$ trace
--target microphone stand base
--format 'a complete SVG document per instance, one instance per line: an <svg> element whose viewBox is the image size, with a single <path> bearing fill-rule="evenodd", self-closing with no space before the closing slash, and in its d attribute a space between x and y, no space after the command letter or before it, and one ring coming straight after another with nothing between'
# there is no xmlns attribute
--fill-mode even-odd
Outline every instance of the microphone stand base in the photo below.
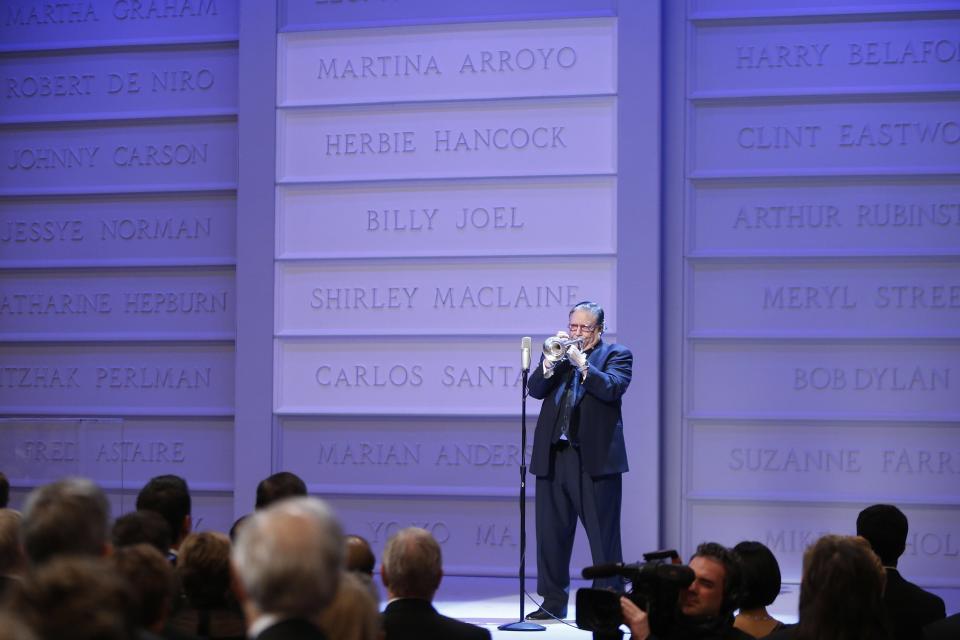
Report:
<svg viewBox="0 0 960 640"><path fill-rule="evenodd" d="M546 627L542 625L528 621L520 620L520 621L499 625L497 630L514 631L545 631Z"/></svg>

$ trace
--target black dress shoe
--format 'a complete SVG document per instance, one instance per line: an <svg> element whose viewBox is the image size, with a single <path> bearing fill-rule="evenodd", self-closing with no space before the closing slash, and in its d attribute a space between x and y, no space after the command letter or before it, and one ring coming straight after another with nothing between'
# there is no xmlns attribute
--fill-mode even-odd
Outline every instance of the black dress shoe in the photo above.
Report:
<svg viewBox="0 0 960 640"><path fill-rule="evenodd" d="M564 617L565 613L560 615L553 615L542 607L537 609L537 610L526 615L526 620L537 621L551 621L561 619Z"/></svg>

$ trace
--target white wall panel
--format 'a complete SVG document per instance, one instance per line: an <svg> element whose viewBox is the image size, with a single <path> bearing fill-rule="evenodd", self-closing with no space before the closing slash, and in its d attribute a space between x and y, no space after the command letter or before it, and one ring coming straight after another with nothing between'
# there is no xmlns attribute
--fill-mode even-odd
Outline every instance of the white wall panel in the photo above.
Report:
<svg viewBox="0 0 960 640"><path fill-rule="evenodd" d="M804 175L848 175L896 173L910 174L953 173L960 171L960 102L948 96L935 99L870 103L856 101L819 103L697 105L691 116L693 140L689 162L692 177Z"/></svg>
<svg viewBox="0 0 960 640"><path fill-rule="evenodd" d="M616 270L613 258L580 258L575 259L526 261L520 260L381 262L278 262L276 287L277 335L411 334L502 335L506 332L553 334L571 306L584 299L614 300L616 287ZM615 305L609 305L610 319L616 318Z"/></svg>
<svg viewBox="0 0 960 640"><path fill-rule="evenodd" d="M693 343L690 354L689 410L692 417L739 415L743 417L795 417L903 419L960 420L960 395L957 391L960 347L956 342L797 342L791 343L698 341Z"/></svg>
<svg viewBox="0 0 960 640"><path fill-rule="evenodd" d="M800 582L803 551L823 534L855 535L856 514L869 503L843 504L795 504L771 502L742 503L732 502L702 503L696 502L690 505L692 523L688 534L691 546L708 539L731 545L743 540L758 540L768 546L777 557L785 581ZM960 513L953 507L900 503L910 523L906 550L898 565L906 578L917 583L956 588L960 583Z"/></svg>
<svg viewBox="0 0 960 640"><path fill-rule="evenodd" d="M235 262L236 212L235 196L223 193L191 193L182 194L119 195L115 196L10 198L0 201L0 265L8 267L210 264L231 264Z"/></svg>
<svg viewBox="0 0 960 640"><path fill-rule="evenodd" d="M593 233L578 235L576 245L564 250L569 255L615 253L616 181L611 177L569 177L538 179L326 185L283 185L277 189L277 259L307 258L529 255L555 255L559 239L588 219Z"/></svg>
<svg viewBox="0 0 960 640"><path fill-rule="evenodd" d="M916 179L910 182L890 178L839 184L823 182L782 182L755 184L700 182L694 185L690 203L689 245L695 255L779 255L954 254L960 253L960 186L948 180Z"/></svg>
<svg viewBox="0 0 960 640"><path fill-rule="evenodd" d="M91 343L87 344L8 344L0 346L0 405L11 414L50 415L231 415L233 407L234 377L234 350L232 344L198 344L132 345Z"/></svg>
<svg viewBox="0 0 960 640"><path fill-rule="evenodd" d="M232 339L235 332L235 294L232 268L194 268L188 269L105 271L101 270L69 271L8 271L0 273L0 340L81 340Z"/></svg>
<svg viewBox="0 0 960 640"><path fill-rule="evenodd" d="M696 336L839 337L960 337L960 262L889 260L881 262L756 262L700 262L692 265L689 304L690 330Z"/></svg>
<svg viewBox="0 0 960 640"><path fill-rule="evenodd" d="M278 110L278 182L320 181L585 174L613 174L616 170L616 99L611 97L414 105L366 106L346 108L296 109Z"/></svg>
<svg viewBox="0 0 960 640"><path fill-rule="evenodd" d="M494 576L516 575L518 558L519 530L516 500L472 498L447 499L411 496L386 499L334 497L330 501L341 521L345 532L361 535L369 540L377 557L381 557L383 546L387 539L401 528L414 526L428 529L441 545L444 558L444 572L451 575ZM581 529L578 533L571 564L571 575L577 575L582 568L591 564L585 537ZM527 513L528 531L528 578L535 575L535 562L530 546L535 537L532 501Z"/></svg>
<svg viewBox="0 0 960 640"><path fill-rule="evenodd" d="M691 498L727 498L827 500L898 503L916 501L957 503L960 499L960 429L957 424L903 423L759 422L712 422L694 421L685 462Z"/></svg>
<svg viewBox="0 0 960 640"><path fill-rule="evenodd" d="M349 340L323 339L277 339L276 360L275 412L279 413L440 415L481 416L515 415L519 409L520 385L519 339L508 342L502 339L424 338L416 339L390 338L376 339ZM533 409L540 405L531 402Z"/></svg>
<svg viewBox="0 0 960 640"><path fill-rule="evenodd" d="M907 20L893 18L860 23L853 29L848 21L807 23L800 31L795 25L773 24L701 24L696 26L693 45L696 56L691 65L690 89L694 97L781 93L788 94L826 91L832 94L857 91L956 90L960 87L960 75L957 70L960 59L960 20Z"/></svg>
<svg viewBox="0 0 960 640"><path fill-rule="evenodd" d="M428 25L374 29L321 31L279 34L278 42L278 105L285 106L508 97L605 94L615 93L616 73L616 21L610 18L524 22L498 22L457 25Z"/></svg>
<svg viewBox="0 0 960 640"><path fill-rule="evenodd" d="M498 496L507 497L517 495L517 474L520 464L520 421L518 417L505 419L419 418L410 422L396 415L379 419L340 417L323 418L284 418L280 423L278 468L292 470L305 479L312 491L322 495L332 493L380 495L415 494ZM532 430L535 420L528 417L528 429ZM530 459L531 438L525 459Z"/></svg>

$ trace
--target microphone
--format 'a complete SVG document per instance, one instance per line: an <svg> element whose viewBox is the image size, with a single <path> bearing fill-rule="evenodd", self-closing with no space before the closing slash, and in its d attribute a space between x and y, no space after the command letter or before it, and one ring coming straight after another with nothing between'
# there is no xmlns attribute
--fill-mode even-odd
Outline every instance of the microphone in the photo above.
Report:
<svg viewBox="0 0 960 640"><path fill-rule="evenodd" d="M521 363L522 371L527 372L529 371L531 364L531 359L532 337L523 337L521 341Z"/></svg>

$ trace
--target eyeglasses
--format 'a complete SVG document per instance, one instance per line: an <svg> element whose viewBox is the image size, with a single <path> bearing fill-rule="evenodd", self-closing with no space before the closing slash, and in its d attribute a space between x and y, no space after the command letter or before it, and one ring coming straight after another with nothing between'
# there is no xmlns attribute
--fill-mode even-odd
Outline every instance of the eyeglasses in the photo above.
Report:
<svg viewBox="0 0 960 640"><path fill-rule="evenodd" d="M571 333L575 333L579 331L583 333L592 333L596 327L596 325L573 324L569 324L568 328Z"/></svg>

